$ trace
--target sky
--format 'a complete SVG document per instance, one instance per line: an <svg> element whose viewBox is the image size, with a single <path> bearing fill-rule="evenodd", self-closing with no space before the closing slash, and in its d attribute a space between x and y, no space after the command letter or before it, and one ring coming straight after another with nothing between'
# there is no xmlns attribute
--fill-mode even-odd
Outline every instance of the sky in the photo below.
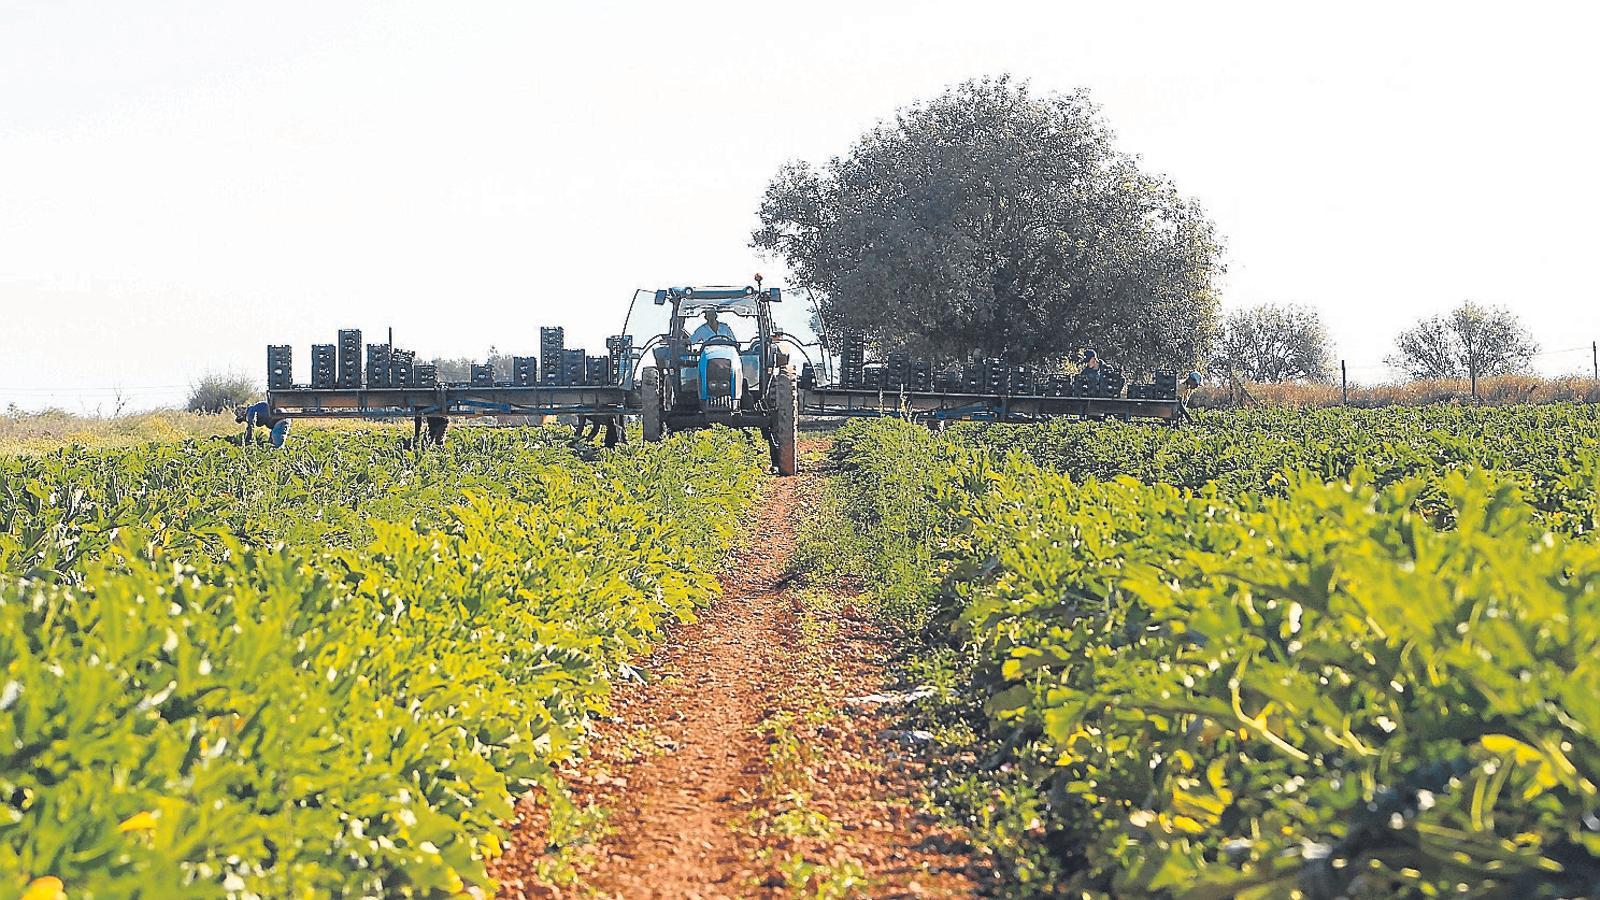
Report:
<svg viewBox="0 0 1600 900"><path fill-rule="evenodd" d="M0 0L0 405L104 413L182 403L191 382L211 371L264 378L266 344L294 344L299 380L308 380L309 346L355 326L431 357L536 352L540 324L564 324L571 344L595 347L618 328L635 287L783 280L783 267L747 246L763 187L785 160L825 161L893 111L968 78L1009 73L1041 91L1088 90L1126 150L1202 203L1226 241L1225 307L1292 301L1318 307L1354 380L1378 381L1398 330L1468 299L1513 308L1547 352L1536 363L1548 374L1590 370L1590 342L1600 338L1600 292L1591 266L1600 237L1599 5L1584 3L1086 3L858 2L760 3L288 2Z"/></svg>

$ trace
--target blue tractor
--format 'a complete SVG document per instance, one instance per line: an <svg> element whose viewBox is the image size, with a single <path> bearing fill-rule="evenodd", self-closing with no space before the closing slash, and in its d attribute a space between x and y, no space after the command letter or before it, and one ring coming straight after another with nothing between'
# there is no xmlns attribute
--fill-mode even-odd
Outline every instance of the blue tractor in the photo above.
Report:
<svg viewBox="0 0 1600 900"><path fill-rule="evenodd" d="M760 289L758 276L756 287L681 287L655 291L654 304L671 307L667 332L652 341L654 367L642 370L638 382L644 440L659 441L668 432L718 425L760 430L770 447L774 468L783 476L797 472L797 425L799 402L796 374L783 343L792 343L774 326L770 305L782 301L779 288Z"/></svg>

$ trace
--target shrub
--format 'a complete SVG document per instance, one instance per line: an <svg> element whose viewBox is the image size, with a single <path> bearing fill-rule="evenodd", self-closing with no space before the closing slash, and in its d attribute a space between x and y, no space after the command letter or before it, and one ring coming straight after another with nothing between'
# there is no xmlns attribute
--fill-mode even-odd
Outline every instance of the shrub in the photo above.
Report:
<svg viewBox="0 0 1600 900"><path fill-rule="evenodd" d="M259 395L259 388L251 379L239 375L208 373L192 385L186 408L190 413L215 414L227 411L238 405L249 403Z"/></svg>

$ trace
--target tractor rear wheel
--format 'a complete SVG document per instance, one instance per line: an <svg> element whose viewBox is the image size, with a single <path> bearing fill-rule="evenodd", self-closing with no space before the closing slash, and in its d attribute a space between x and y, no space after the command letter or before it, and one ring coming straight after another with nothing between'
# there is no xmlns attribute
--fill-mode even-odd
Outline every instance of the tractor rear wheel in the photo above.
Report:
<svg viewBox="0 0 1600 900"><path fill-rule="evenodd" d="M785 365L777 370L773 383L773 396L775 405L772 429L775 464L779 475L787 476L796 474L798 470L797 457L797 440L798 400L794 367Z"/></svg>
<svg viewBox="0 0 1600 900"><path fill-rule="evenodd" d="M640 379L640 399L642 410L642 437L645 442L660 442L663 437L663 394L659 368L651 367L643 370Z"/></svg>

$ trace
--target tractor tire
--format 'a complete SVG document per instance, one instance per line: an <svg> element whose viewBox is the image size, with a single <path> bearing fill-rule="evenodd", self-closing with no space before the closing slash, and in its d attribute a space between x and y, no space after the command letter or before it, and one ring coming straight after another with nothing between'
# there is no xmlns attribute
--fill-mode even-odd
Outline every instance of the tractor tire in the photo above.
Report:
<svg viewBox="0 0 1600 900"><path fill-rule="evenodd" d="M640 379L640 399L642 410L642 437L645 442L660 442L664 437L663 416L664 401L659 368L650 367L643 370Z"/></svg>
<svg viewBox="0 0 1600 900"><path fill-rule="evenodd" d="M798 472L797 442L798 400L795 371L792 366L783 366L776 372L773 382L774 413L772 425L772 434L775 466L780 476L792 476Z"/></svg>

